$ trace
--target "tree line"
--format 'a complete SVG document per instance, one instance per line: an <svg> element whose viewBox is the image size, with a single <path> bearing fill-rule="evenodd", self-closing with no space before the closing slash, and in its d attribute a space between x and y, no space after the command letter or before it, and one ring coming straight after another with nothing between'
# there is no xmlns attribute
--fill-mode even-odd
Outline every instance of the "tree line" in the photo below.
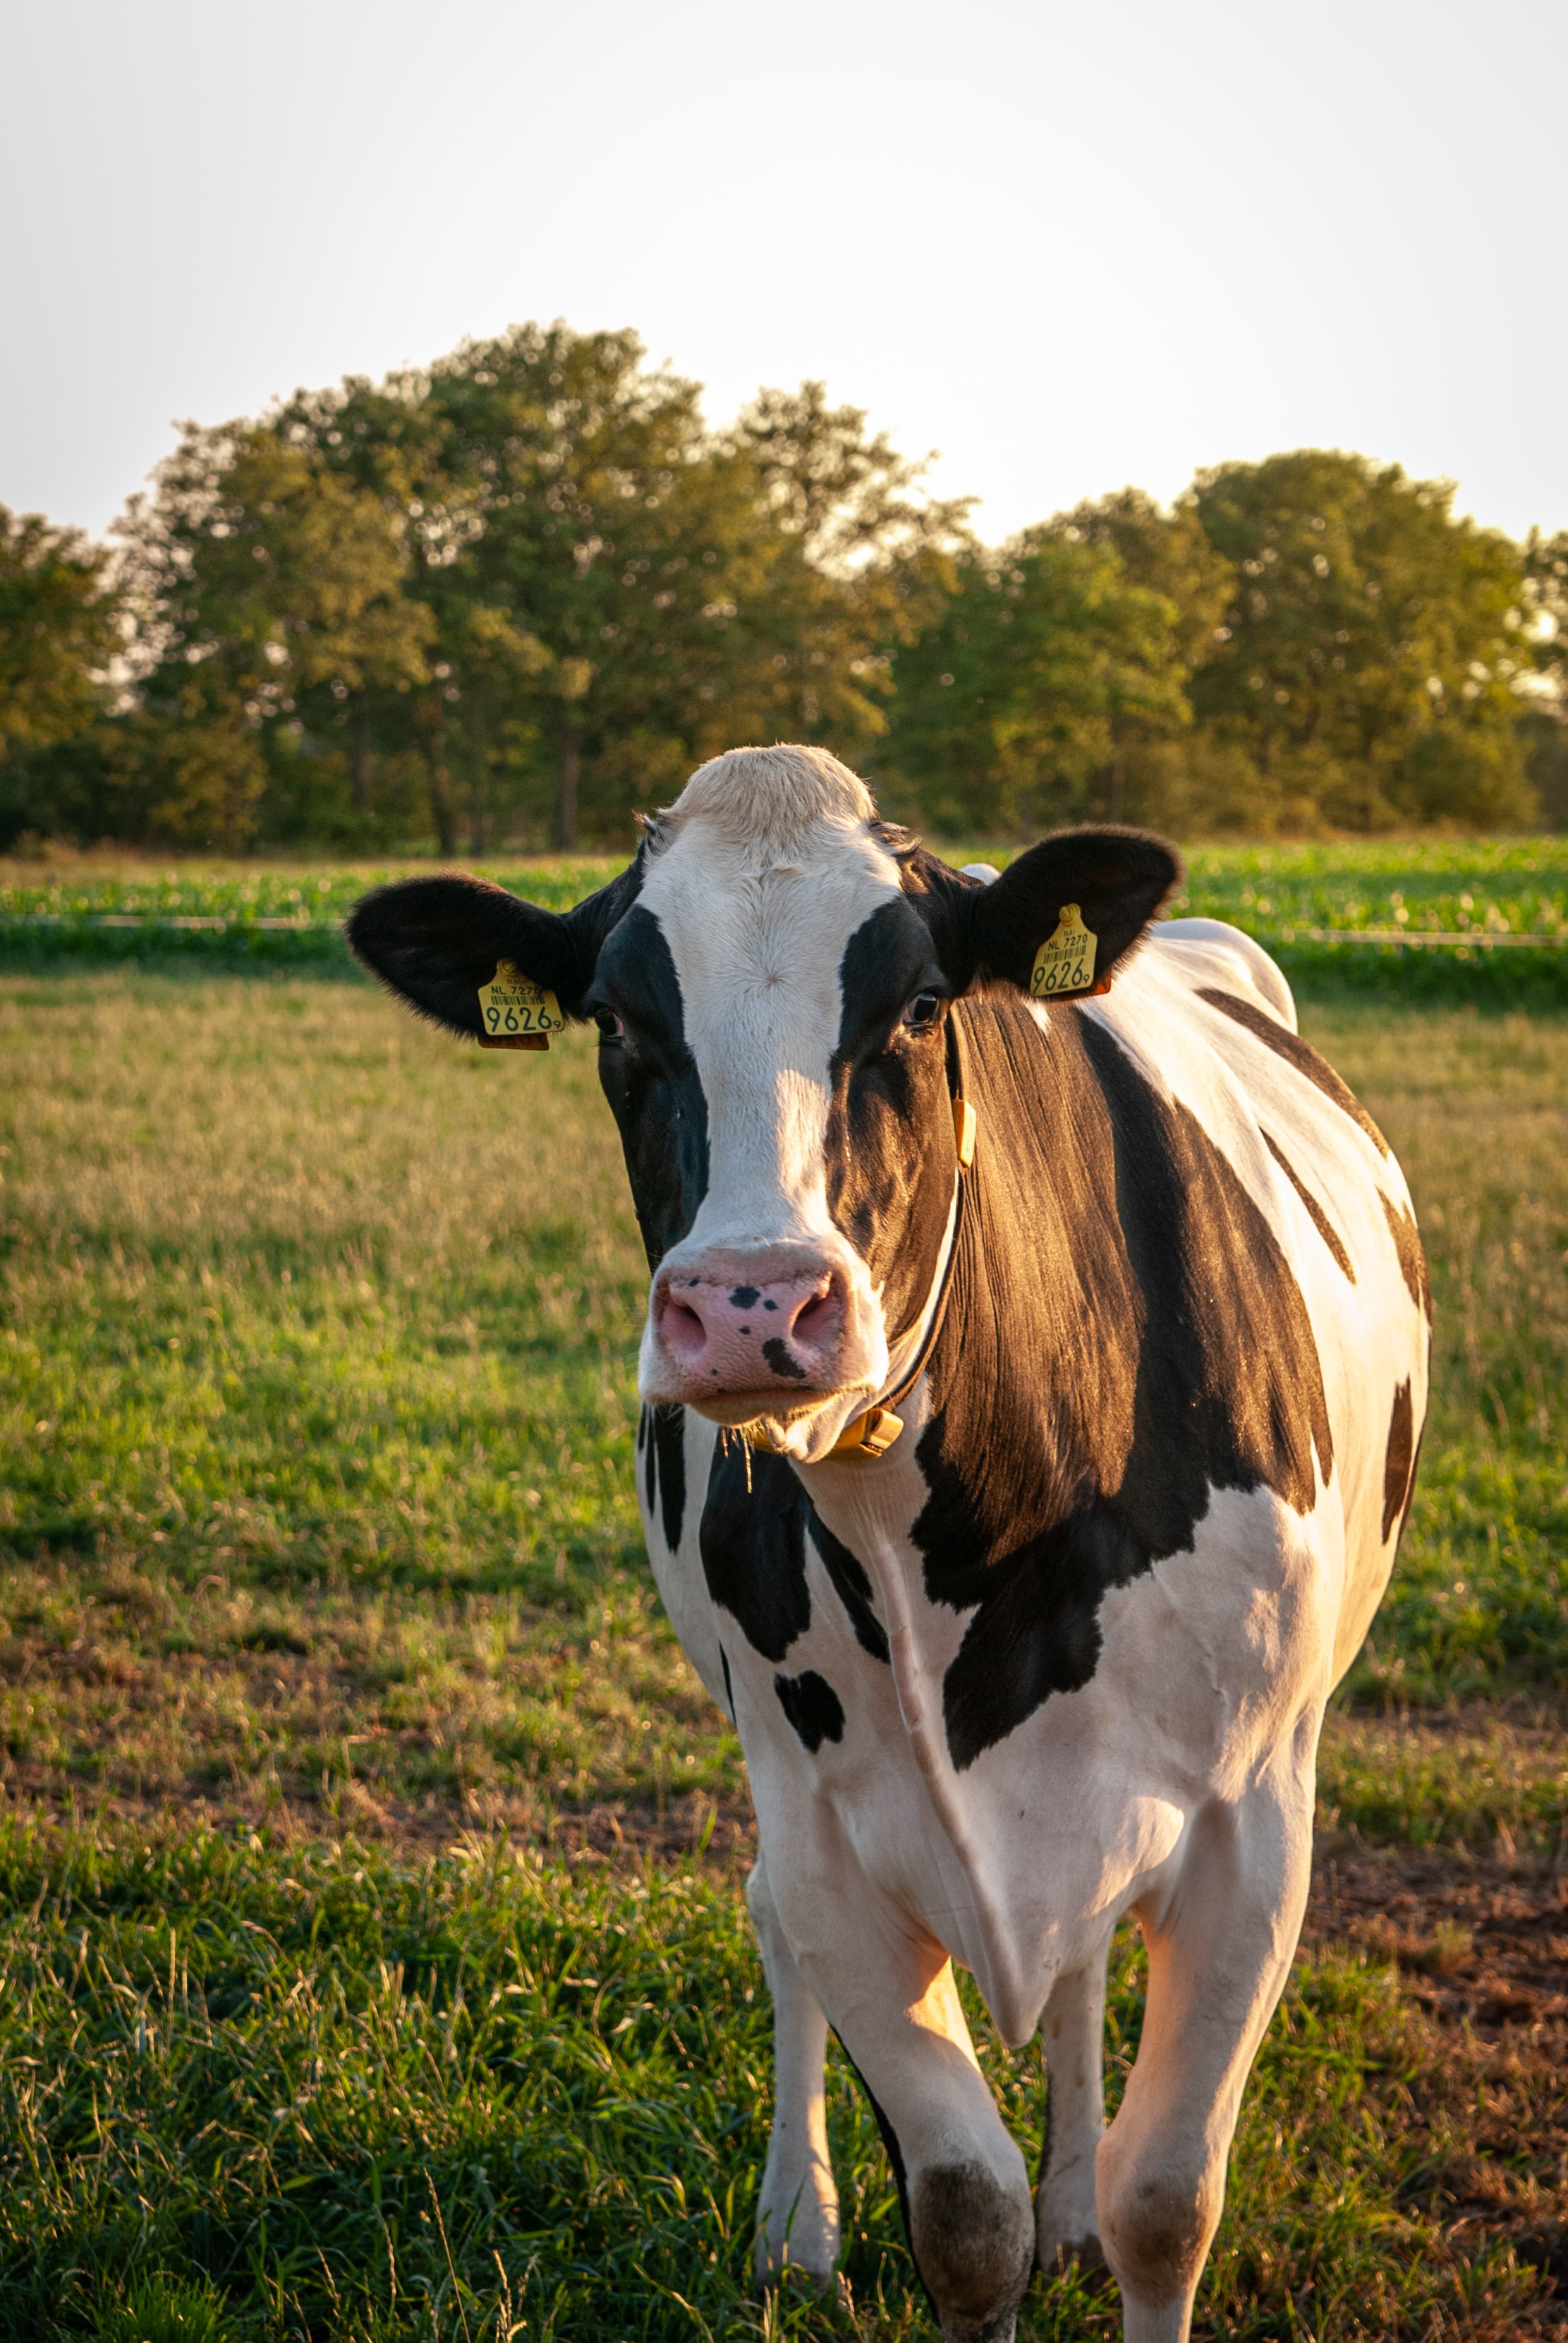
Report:
<svg viewBox="0 0 1568 2343"><path fill-rule="evenodd" d="M697 762L739 741L823 740L873 779L884 809L940 834L1002 837L1088 814L1145 821L1191 836L1568 822L1568 532L1516 542L1452 514L1452 488L1351 454L1311 449L1205 469L1169 510L1131 488L985 546L964 501L933 498L914 464L816 385L762 393L727 429L707 425L696 385L648 364L638 337L551 325L467 343L427 369L296 396L262 419L191 426L105 546L0 507L0 846L48 839L181 849L372 851L433 843L442 855L624 839L631 815L670 799Z"/></svg>

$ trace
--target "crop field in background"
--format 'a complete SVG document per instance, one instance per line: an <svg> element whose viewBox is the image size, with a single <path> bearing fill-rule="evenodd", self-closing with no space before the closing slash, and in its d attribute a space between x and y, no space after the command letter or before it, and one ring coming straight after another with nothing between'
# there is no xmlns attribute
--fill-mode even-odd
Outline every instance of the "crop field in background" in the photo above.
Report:
<svg viewBox="0 0 1568 2343"><path fill-rule="evenodd" d="M766 1996L739 1900L747 1815L739 1748L687 1669L652 1594L632 1503L633 1363L646 1273L588 1039L520 1059L447 1044L360 982L318 932L177 930L152 957L133 930L2 931L0 1151L0 1774L11 1810L0 1854L0 2336L236 2338L925 2337L882 2150L851 2077L834 2065L831 2116L849 2239L845 2303L752 2305L745 2278L771 2066ZM1553 2318L1552 2272L1568 2276L1568 2092L1559 1865L1568 1842L1568 1015L1512 1004L1446 956L1443 993L1422 993L1405 952L1370 999L1339 968L1299 977L1303 1028L1367 1100L1411 1177L1437 1290L1434 1397L1415 1510L1396 1580L1324 1741L1319 1891L1306 1949L1250 2091L1199 2331L1292 2337L1520 2335ZM1195 850L1187 906L1261 927L1279 919L1381 926L1392 910L1564 923L1568 842ZM58 884L64 920L176 889L192 916L337 916L370 873L85 862L65 873L7 866L5 912ZM1111 2335L1115 2296L1078 2277L1030 2294L1026 2336ZM1031 2157L1045 2119L1036 2053L1001 2052L976 2016L984 2061ZM1116 1959L1109 2073L1114 2098L1137 2037L1141 1957L1128 1936ZM613 866L493 866L537 900L568 902Z"/></svg>
<svg viewBox="0 0 1568 2343"><path fill-rule="evenodd" d="M1382 840L1251 846L1202 844L1189 851L1189 884L1174 910L1231 920L1251 931L1281 939L1314 926L1336 930L1411 929L1568 937L1568 836L1532 836L1505 840ZM86 855L51 866L0 860L0 920L46 922L79 947L87 922L108 915L129 919L222 918L239 931L261 920L286 920L306 930L339 920L367 885L433 866L429 860L331 865L145 859ZM458 860L552 909L568 904L614 873L625 858L604 856ZM934 849L953 863L983 859L1003 868L1019 848L932 840Z"/></svg>

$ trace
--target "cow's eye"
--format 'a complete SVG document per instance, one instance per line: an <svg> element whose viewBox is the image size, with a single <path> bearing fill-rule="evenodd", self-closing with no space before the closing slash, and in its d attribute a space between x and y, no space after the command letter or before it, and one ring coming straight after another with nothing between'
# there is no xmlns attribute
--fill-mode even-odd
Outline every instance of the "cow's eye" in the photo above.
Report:
<svg viewBox="0 0 1568 2343"><path fill-rule="evenodd" d="M936 1022L940 1014L941 1002L940 996L933 992L922 992L912 999L904 1011L901 1021L906 1028L915 1031L927 1030Z"/></svg>
<svg viewBox="0 0 1568 2343"><path fill-rule="evenodd" d="M614 1011L602 1007L595 1010L594 1014L601 1041L610 1043L621 1041L625 1037L625 1029L621 1020Z"/></svg>

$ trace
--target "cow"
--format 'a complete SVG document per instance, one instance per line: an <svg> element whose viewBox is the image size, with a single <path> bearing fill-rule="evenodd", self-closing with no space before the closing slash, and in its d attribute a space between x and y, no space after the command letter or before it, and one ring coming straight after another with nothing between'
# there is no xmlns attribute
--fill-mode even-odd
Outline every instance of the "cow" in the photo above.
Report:
<svg viewBox="0 0 1568 2343"><path fill-rule="evenodd" d="M651 1564L678 1636L744 1747L759 1834L748 1894L775 2011L776 2105L756 2227L758 2279L832 2280L839 2226L823 2113L829 2025L871 2098L898 2184L913 2260L948 2343L1006 2343L1031 2268L1107 2262L1134 2343L1182 2338L1219 2216L1241 2092L1293 1958L1309 1883L1316 1746L1326 1702L1369 1628L1409 1509L1427 1386L1431 1291L1405 1182L1371 1117L1299 1031L1288 984L1260 945L1218 921L1157 918L1183 877L1176 850L1137 829L1090 825L1043 838L996 878L954 870L878 812L865 783L821 748L737 749L698 769L615 881L560 916L471 877L416 877L366 896L349 921L355 952L402 1000L456 1035L494 1039L493 981L522 985L544 1028L592 1020L652 1277L639 1358L638 1487ZM1050 2147L1037 2190L981 2076L953 1978L967 1966L1005 2044L1044 2036ZM1148 1997L1138 2055L1114 2121L1104 2123L1101 2042L1108 1947L1129 1913L1147 1944Z"/></svg>

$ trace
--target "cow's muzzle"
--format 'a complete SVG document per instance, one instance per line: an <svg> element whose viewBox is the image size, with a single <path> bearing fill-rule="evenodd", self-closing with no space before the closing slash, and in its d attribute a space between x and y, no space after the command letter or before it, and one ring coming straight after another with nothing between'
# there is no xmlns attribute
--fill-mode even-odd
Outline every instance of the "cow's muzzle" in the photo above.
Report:
<svg viewBox="0 0 1568 2343"><path fill-rule="evenodd" d="M799 1243L754 1249L706 1248L666 1261L654 1278L643 1354L642 1395L658 1403L688 1404L722 1422L736 1423L759 1416L788 1417L882 1371L886 1349L866 1320L880 1318L850 1264Z"/></svg>

